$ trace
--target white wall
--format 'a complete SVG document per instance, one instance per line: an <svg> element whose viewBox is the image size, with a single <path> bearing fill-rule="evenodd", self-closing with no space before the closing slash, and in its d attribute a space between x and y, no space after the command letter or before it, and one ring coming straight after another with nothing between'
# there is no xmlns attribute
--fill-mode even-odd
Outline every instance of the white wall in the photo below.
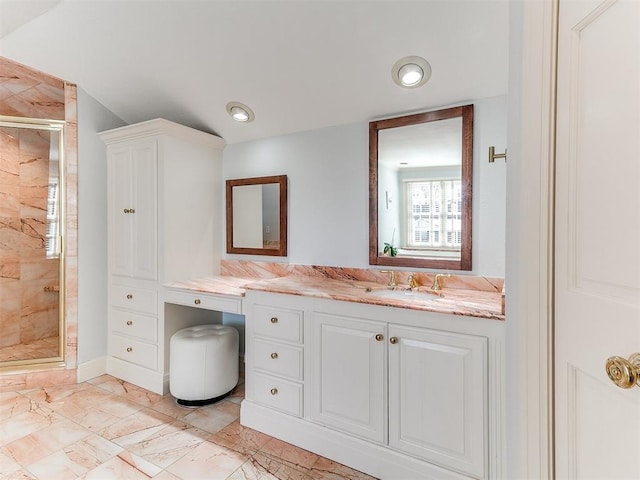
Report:
<svg viewBox="0 0 640 480"><path fill-rule="evenodd" d="M366 266L368 261L368 124L357 124L305 132L230 145L226 146L223 155L223 179L231 179L286 174L288 178L289 210L288 257L253 257L241 255L225 255L225 258L235 258L277 261L287 261L291 263L343 266Z"/></svg>
<svg viewBox="0 0 640 480"><path fill-rule="evenodd" d="M78 365L107 355L107 187L106 150L104 144L97 136L97 132L125 125L124 121L117 117L83 90L78 88L78 249Z"/></svg>
<svg viewBox="0 0 640 480"><path fill-rule="evenodd" d="M304 132L230 145L223 151L223 179L232 179L287 174L289 183L289 230L287 258L246 256L225 254L224 258L233 258L290 262L290 263L368 268L368 123L362 123ZM473 273L494 276L504 276L506 166L504 161L488 164L488 147L495 144L497 152L502 152L506 146L507 96L502 96L474 101L474 164Z"/></svg>

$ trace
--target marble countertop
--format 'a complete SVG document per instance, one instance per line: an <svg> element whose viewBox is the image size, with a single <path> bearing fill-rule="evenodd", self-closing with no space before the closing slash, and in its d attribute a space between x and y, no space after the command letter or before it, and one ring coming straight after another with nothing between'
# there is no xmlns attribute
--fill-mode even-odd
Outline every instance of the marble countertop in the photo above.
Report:
<svg viewBox="0 0 640 480"><path fill-rule="evenodd" d="M444 288L438 292L434 292L425 287L421 287L411 292L401 286L393 290L379 283L358 280L332 279L307 276L290 275L282 277L265 279L219 276L174 283L166 285L166 287L221 295L244 296L246 289L258 291L296 295L408 309L500 320L504 320L505 316L502 312L502 293L456 288Z"/></svg>

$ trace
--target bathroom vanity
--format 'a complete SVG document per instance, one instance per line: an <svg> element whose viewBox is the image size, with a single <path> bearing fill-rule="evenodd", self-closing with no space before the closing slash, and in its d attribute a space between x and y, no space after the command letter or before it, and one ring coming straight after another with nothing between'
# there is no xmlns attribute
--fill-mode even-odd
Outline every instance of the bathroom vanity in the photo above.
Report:
<svg viewBox="0 0 640 480"><path fill-rule="evenodd" d="M246 321L246 396L240 413L243 424L380 478L501 478L503 471L502 395L503 383L503 315L464 305L464 301L448 302L446 298L408 293L406 298L374 290L370 292L355 282L285 278L249 284L244 302Z"/></svg>

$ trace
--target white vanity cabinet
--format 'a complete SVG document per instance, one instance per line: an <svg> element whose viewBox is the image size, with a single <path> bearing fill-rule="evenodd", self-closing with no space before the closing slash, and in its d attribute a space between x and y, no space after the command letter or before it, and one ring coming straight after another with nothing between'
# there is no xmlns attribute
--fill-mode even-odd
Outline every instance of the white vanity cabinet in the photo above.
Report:
<svg viewBox="0 0 640 480"><path fill-rule="evenodd" d="M293 298L284 306L277 295L274 299L268 298L254 302L249 305L245 304L245 315L250 315L252 322L246 322L245 380L246 382L245 399L295 417L302 417L304 410L303 382L304 378L304 328L305 314L299 298Z"/></svg>
<svg viewBox="0 0 640 480"><path fill-rule="evenodd" d="M156 119L100 133L100 137L107 146L108 198L109 352L107 360L107 373L160 394L167 393L169 355L168 346L170 334L182 325L174 324L165 329L163 283L218 274L221 246L221 163L223 140L215 136L161 119Z"/></svg>
<svg viewBox="0 0 640 480"><path fill-rule="evenodd" d="M303 412L295 418L277 411L248 393L240 414L243 424L383 479L466 479L503 478L504 424L502 416L504 326L502 321L289 295L249 291L245 299L247 332L255 320L255 306L268 303L283 308L292 305L302 314L305 374L302 380ZM257 384L254 374L265 370L257 364L247 362L247 392L252 392ZM259 350L260 337L247 336L247 352Z"/></svg>
<svg viewBox="0 0 640 480"><path fill-rule="evenodd" d="M313 312L311 319L311 381L309 387L311 398L311 419L318 422L359 436L380 443L386 442L387 370L386 324L382 323L324 313Z"/></svg>

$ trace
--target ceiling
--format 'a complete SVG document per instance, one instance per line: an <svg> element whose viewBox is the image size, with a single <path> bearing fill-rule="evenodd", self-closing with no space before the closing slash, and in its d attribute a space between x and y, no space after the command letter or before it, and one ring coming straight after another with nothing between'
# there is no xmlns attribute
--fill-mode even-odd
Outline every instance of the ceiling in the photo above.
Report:
<svg viewBox="0 0 640 480"><path fill-rule="evenodd" d="M0 55L74 83L128 123L161 117L222 136L227 144L344 124L357 123L507 93L508 27L508 2L504 0L424 0L420 1L298 0L279 1L157 0L72 0L46 1L0 0ZM416 54L429 60L433 74L427 85L416 89L401 89L391 80L391 68L400 57ZM245 124L234 123L224 109L229 100L248 104L255 112L255 121Z"/></svg>

